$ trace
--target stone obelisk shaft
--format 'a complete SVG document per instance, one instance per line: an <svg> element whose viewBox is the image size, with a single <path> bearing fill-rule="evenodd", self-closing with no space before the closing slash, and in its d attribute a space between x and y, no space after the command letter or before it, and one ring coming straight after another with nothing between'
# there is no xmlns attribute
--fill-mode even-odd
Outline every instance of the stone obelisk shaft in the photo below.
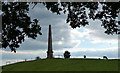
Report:
<svg viewBox="0 0 120 73"><path fill-rule="evenodd" d="M48 38L48 49L47 54L47 58L53 58L53 54L52 47L52 34L51 29L51 25L49 25L49 29Z"/></svg>

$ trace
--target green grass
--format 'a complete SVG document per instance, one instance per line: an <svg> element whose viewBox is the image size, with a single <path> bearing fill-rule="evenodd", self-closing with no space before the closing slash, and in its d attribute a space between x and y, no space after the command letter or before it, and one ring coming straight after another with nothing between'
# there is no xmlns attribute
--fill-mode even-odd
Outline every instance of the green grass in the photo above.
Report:
<svg viewBox="0 0 120 73"><path fill-rule="evenodd" d="M41 60L29 61L23 62L7 65L3 66L3 71L118 71L118 62L120 62L116 59L111 60L113 59L106 60L100 59L101 60L95 59L39 59Z"/></svg>

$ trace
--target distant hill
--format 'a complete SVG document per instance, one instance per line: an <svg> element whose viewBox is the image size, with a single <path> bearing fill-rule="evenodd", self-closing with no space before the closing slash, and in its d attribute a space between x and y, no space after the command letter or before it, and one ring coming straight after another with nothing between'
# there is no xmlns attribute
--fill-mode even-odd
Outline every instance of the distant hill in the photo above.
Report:
<svg viewBox="0 0 120 73"><path fill-rule="evenodd" d="M118 62L120 62L120 59L119 61L116 59L102 60L104 59L40 59L38 60L31 61L21 62L17 63L4 66L3 67L3 73L6 71L10 71L8 72L13 71L118 71Z"/></svg>

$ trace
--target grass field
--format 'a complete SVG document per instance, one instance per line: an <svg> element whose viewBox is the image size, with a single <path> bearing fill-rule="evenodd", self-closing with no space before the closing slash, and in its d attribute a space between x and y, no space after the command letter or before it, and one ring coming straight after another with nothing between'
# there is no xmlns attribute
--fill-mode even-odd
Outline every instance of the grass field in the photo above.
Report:
<svg viewBox="0 0 120 73"><path fill-rule="evenodd" d="M39 60L29 61L17 63L4 66L3 67L3 71L118 71L118 62L120 62L116 59L111 59L107 60L99 59L101 60L97 59L41 59Z"/></svg>

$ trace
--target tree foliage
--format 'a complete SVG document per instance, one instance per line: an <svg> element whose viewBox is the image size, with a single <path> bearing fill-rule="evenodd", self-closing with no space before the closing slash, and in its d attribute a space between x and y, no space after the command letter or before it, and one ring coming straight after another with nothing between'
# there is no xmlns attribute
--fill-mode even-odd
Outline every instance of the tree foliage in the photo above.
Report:
<svg viewBox="0 0 120 73"><path fill-rule="evenodd" d="M2 11L4 12L2 18L2 47L4 48L9 47L11 50L12 51L16 52L16 48L19 48L19 45L23 42L24 42L26 35L29 38L33 38L34 40L37 36L37 34L40 34L41 36L41 31L40 33L41 28L39 24L38 26L38 21L37 19L31 20L30 16L28 14L29 8L29 4L27 3L22 3L18 2L12 3L14 2L10 2L8 3L1 3L3 4L2 7Z"/></svg>
<svg viewBox="0 0 120 73"><path fill-rule="evenodd" d="M69 23L72 28L80 27L84 26L89 25L88 19L99 20L103 23L101 25L104 29L105 27L105 33L108 34L120 34L120 21L118 21L118 15L120 11L120 2L59 2L61 3L55 2L39 2L42 4L50 11L59 15L62 13L67 14L66 23ZM40 33L41 28L39 24L38 26L38 21L37 19L31 20L31 18L28 14L29 10L29 3L25 2L9 2L7 3L3 2L2 9L2 10L4 13L2 19L2 46L3 48L10 47L12 51L16 52L15 49L16 48L18 48L20 44L24 41L26 36L30 38L36 39L38 33L39 34L41 35L41 31ZM39 4L40 3L34 2L33 1L34 5ZM34 8L36 6L33 6L33 7ZM101 7L101 9L98 8Z"/></svg>
<svg viewBox="0 0 120 73"><path fill-rule="evenodd" d="M70 58L70 56L71 56L69 51L65 51L64 56L64 58Z"/></svg>
<svg viewBox="0 0 120 73"><path fill-rule="evenodd" d="M46 7L46 8L54 13L55 13L59 14L63 12L63 13L67 14L67 17L66 22L69 23L72 28L73 28L89 25L88 19L99 20L103 23L101 25L104 29L105 27L105 33L108 34L120 34L120 19L118 22L118 15L120 12L120 2L63 2L59 3L43 3ZM101 10L100 8L101 6Z"/></svg>

